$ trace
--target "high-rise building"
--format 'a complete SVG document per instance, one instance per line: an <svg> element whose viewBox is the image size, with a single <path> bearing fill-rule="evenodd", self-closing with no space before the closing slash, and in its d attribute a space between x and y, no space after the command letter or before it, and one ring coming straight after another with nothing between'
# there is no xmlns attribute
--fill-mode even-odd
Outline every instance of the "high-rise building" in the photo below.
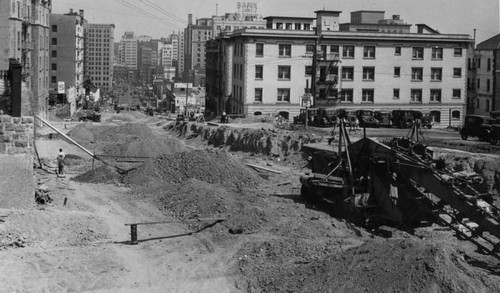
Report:
<svg viewBox="0 0 500 293"><path fill-rule="evenodd" d="M93 24L89 23L86 27L85 32L85 36L86 40L85 45L85 58L84 65L85 79L91 81L93 85L99 88L104 92L108 92L112 90L113 84L113 71L114 49L114 34L115 24Z"/></svg>
<svg viewBox="0 0 500 293"><path fill-rule="evenodd" d="M179 31L178 36L179 43L178 48L178 62L177 71L176 75L179 76L183 74L185 67L185 65L184 60L185 62L184 56L185 44L184 31Z"/></svg>
<svg viewBox="0 0 500 293"><path fill-rule="evenodd" d="M134 32L125 32L121 40L121 49L120 56L121 58L120 63L130 69L134 70L138 69L138 40L134 36Z"/></svg>
<svg viewBox="0 0 500 293"><path fill-rule="evenodd" d="M50 21L51 25L50 32L50 36L52 43L50 47L51 67L50 75L51 77L50 84L52 91L61 94L65 94L65 90L73 87L75 96L70 99L78 98L86 93L83 86L84 76L84 29L86 22L83 10L78 13L71 11L66 14L50 14ZM71 104L72 101L68 100Z"/></svg>
<svg viewBox="0 0 500 293"><path fill-rule="evenodd" d="M212 38L212 24L213 22L211 18L207 18L197 19L194 25L192 21L192 14L189 14L188 19L188 25L184 32L184 67L183 76L185 80L190 80L195 73L195 71L204 70L205 68L205 43Z"/></svg>

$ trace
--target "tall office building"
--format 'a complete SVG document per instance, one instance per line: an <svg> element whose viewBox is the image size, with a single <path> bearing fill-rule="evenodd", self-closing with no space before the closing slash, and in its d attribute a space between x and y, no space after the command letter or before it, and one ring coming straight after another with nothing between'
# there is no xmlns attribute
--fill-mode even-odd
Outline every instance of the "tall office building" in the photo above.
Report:
<svg viewBox="0 0 500 293"><path fill-rule="evenodd" d="M51 66L50 77L51 75L50 86L53 91L63 95L66 89L73 87L75 88L76 97L80 97L85 94L83 86L84 76L84 27L86 23L83 10L80 10L78 14L71 9L69 13L65 14L50 14L50 21L51 24L50 35L53 44L50 46Z"/></svg>
<svg viewBox="0 0 500 293"><path fill-rule="evenodd" d="M114 48L114 24L87 24L85 31L86 42L85 45L85 60L84 64L85 78L91 81L93 85L97 86L104 92L111 91L113 86L113 70Z"/></svg>
<svg viewBox="0 0 500 293"><path fill-rule="evenodd" d="M213 20L210 18L197 19L195 23L193 23L192 14L189 14L188 19L188 25L184 32L184 37L185 41L184 46L184 67L183 76L185 80L189 80L195 73L195 71L203 71L205 68L205 45L208 40L212 39L212 26Z"/></svg>
<svg viewBox="0 0 500 293"><path fill-rule="evenodd" d="M134 32L125 32L121 40L121 49L120 56L121 58L120 63L130 69L134 70L138 69L138 40L134 36Z"/></svg>

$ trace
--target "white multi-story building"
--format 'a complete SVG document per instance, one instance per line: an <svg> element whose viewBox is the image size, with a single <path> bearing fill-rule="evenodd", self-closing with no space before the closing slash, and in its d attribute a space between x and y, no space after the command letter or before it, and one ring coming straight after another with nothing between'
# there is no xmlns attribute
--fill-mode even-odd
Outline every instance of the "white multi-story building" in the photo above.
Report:
<svg viewBox="0 0 500 293"><path fill-rule="evenodd" d="M185 44L184 31L182 30L178 32L178 64L177 75L181 74L185 69L184 56Z"/></svg>
<svg viewBox="0 0 500 293"><path fill-rule="evenodd" d="M172 67L173 63L173 55L174 49L173 51L173 46L171 43L167 43L162 46L161 51L160 57L161 59L161 65L165 67Z"/></svg>
<svg viewBox="0 0 500 293"><path fill-rule="evenodd" d="M215 60L221 60L207 77L207 84L221 84L220 79L226 81L225 89L218 91L227 97L223 105L218 107L232 113L255 115L267 113L278 113L290 118L299 113L308 94L312 92L312 105L318 107L335 107L349 109L391 110L402 109L413 109L432 114L436 127L462 124L466 103L466 70L467 50L473 41L469 35L440 34L424 25L417 25L417 33L400 32L407 24L393 23L390 30L382 15L383 32L374 23L369 31L340 31L339 11L316 11L317 19L272 17L267 18L269 29L244 29L216 40L220 47L226 48L207 52ZM216 97L209 91L207 104ZM219 52L225 52L224 56L218 56Z"/></svg>
<svg viewBox="0 0 500 293"><path fill-rule="evenodd" d="M134 70L138 69L138 40L134 36L134 32L125 32L120 42L122 51L120 54L121 58L120 63L130 69L134 69Z"/></svg>
<svg viewBox="0 0 500 293"><path fill-rule="evenodd" d="M85 48L85 78L90 80L92 84L101 89L101 92L107 92L112 90L113 82L113 71L114 49L114 24L87 24L85 31L86 39Z"/></svg>

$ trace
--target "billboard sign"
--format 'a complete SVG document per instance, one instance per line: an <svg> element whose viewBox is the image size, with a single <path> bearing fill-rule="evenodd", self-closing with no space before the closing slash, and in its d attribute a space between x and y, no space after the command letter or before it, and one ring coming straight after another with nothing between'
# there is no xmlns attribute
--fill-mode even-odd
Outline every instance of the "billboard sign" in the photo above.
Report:
<svg viewBox="0 0 500 293"><path fill-rule="evenodd" d="M65 92L65 82L63 81L58 81L57 88L57 93L60 94L64 94Z"/></svg>

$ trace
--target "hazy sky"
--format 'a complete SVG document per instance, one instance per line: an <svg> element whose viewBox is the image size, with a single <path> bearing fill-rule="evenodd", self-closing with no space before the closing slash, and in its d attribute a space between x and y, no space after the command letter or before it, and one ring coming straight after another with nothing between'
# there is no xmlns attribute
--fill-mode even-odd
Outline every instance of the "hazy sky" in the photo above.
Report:
<svg viewBox="0 0 500 293"><path fill-rule="evenodd" d="M232 13L237 11L237 2L252 2L257 3L258 14L264 16L288 16L315 17L314 11L323 9L342 11L340 23L349 22L351 12L359 10L381 10L386 12L385 17L389 18L396 13L408 24L424 23L443 33L469 34L473 37L473 30L477 28L476 41L481 42L500 33L500 17L499 0L263 0L247 1L225 0L53 0L53 13L67 13L71 7L77 11L81 9L85 10L85 18L92 23L115 23L115 41L119 40L125 31L133 31L138 35L147 35L157 38L165 36L186 27L188 14L193 13L193 19L209 17L216 14Z"/></svg>

